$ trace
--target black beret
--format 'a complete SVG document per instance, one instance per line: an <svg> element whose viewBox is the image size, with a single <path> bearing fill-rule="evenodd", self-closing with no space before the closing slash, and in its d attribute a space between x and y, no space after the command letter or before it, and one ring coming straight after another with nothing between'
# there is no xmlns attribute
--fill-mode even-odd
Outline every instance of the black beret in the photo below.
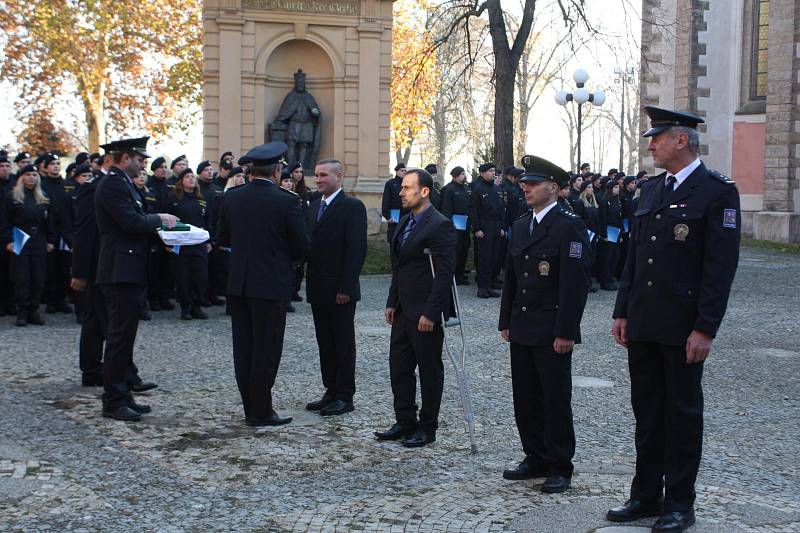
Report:
<svg viewBox="0 0 800 533"><path fill-rule="evenodd" d="M75 176L79 176L79 175L88 173L92 173L92 170L89 164L83 163L85 164L78 165L76 166L75 171Z"/></svg>
<svg viewBox="0 0 800 533"><path fill-rule="evenodd" d="M197 168L197 173L199 174L205 170L207 168L212 166L211 162L207 160L205 160L200 163Z"/></svg>
<svg viewBox="0 0 800 533"><path fill-rule="evenodd" d="M299 162L295 162L288 166L286 170L291 174L293 172L297 169L302 167L302 164L298 161Z"/></svg>
<svg viewBox="0 0 800 533"><path fill-rule="evenodd" d="M636 181L636 177L634 176L626 176L622 184L626 186L632 182Z"/></svg>
<svg viewBox="0 0 800 533"><path fill-rule="evenodd" d="M180 161L188 162L188 161L185 155L181 155L171 161L170 168L171 169L175 167L177 163L182 162Z"/></svg>
<svg viewBox="0 0 800 533"><path fill-rule="evenodd" d="M26 173L30 172L34 172L38 173L36 166L32 164L29 164L19 169L17 176L21 176Z"/></svg>
<svg viewBox="0 0 800 533"><path fill-rule="evenodd" d="M220 161L224 160L227 157L233 157L233 153L230 151L225 151L220 157Z"/></svg>
<svg viewBox="0 0 800 533"><path fill-rule="evenodd" d="M46 165L47 165L59 159L55 154L51 153L47 153L40 156L42 157L42 161L40 161Z"/></svg>
<svg viewBox="0 0 800 533"><path fill-rule="evenodd" d="M101 165L102 165L104 157L98 153L93 153L90 157L90 161L96 164Z"/></svg>
<svg viewBox="0 0 800 533"><path fill-rule="evenodd" d="M76 165L75 163L69 163L66 168L65 171L66 175L69 175L71 171L75 169Z"/></svg>
<svg viewBox="0 0 800 533"><path fill-rule="evenodd" d="M487 162L479 166L479 172L484 173L482 172L486 172L491 169L496 168L495 164L491 162Z"/></svg>
<svg viewBox="0 0 800 533"><path fill-rule="evenodd" d="M438 169L436 164L429 164L424 168L428 173L433 174L438 174Z"/></svg>
<svg viewBox="0 0 800 533"><path fill-rule="evenodd" d="M674 110L670 110L646 105L644 108L651 122L651 128L642 135L648 137L654 136L674 126L678 126L696 129L697 125L705 122L703 118L684 112Z"/></svg>
<svg viewBox="0 0 800 533"><path fill-rule="evenodd" d="M525 173L525 169L519 168L514 167L510 174L511 175L517 178L518 178Z"/></svg>
<svg viewBox="0 0 800 533"><path fill-rule="evenodd" d="M8 153L6 150L2 149L0 149L0 159L7 159L8 155Z"/></svg>
<svg viewBox="0 0 800 533"><path fill-rule="evenodd" d="M245 168L238 166L232 168L230 174L229 172L228 179L229 179L239 174L245 174Z"/></svg>
<svg viewBox="0 0 800 533"><path fill-rule="evenodd" d="M637 173L636 178L636 179L640 179L647 175L647 171L643 170L641 170Z"/></svg>
<svg viewBox="0 0 800 533"><path fill-rule="evenodd" d="M0 163L10 163L10 162L7 157L8 156L0 156Z"/></svg>
<svg viewBox="0 0 800 533"><path fill-rule="evenodd" d="M465 172L464 168L460 166L455 166L450 172L451 177L456 177L460 175Z"/></svg>
<svg viewBox="0 0 800 533"><path fill-rule="evenodd" d="M508 166L506 166L503 170L503 174L506 175L512 175L516 167L515 167L512 165Z"/></svg>
<svg viewBox="0 0 800 533"><path fill-rule="evenodd" d="M587 187L593 183L589 180L584 180L581 185L580 187L580 191L581 193L584 192Z"/></svg>
<svg viewBox="0 0 800 533"><path fill-rule="evenodd" d="M229 161L228 160L224 160L219 163L219 168L221 169L225 169L229 170L233 168L233 164Z"/></svg>
<svg viewBox="0 0 800 533"><path fill-rule="evenodd" d="M261 166L273 164L281 162L284 154L288 151L288 146L284 143L279 141L274 141L253 147L245 156L256 166Z"/></svg>
<svg viewBox="0 0 800 533"><path fill-rule="evenodd" d="M289 173L287 168L283 168L281 172L281 180L288 179L292 179L291 174Z"/></svg>
<svg viewBox="0 0 800 533"><path fill-rule="evenodd" d="M194 171L189 167L188 167L185 169L179 174L178 179L181 180L188 174L190 174L194 175Z"/></svg>
<svg viewBox="0 0 800 533"><path fill-rule="evenodd" d="M86 152L81 152L76 156L75 160L75 164L79 166L84 164L85 163L86 163L89 158L89 154Z"/></svg>
<svg viewBox="0 0 800 533"><path fill-rule="evenodd" d="M31 154L27 152L21 152L16 155L16 156L14 160L15 163L19 163L21 160L25 159L29 159L31 158Z"/></svg>
<svg viewBox="0 0 800 533"><path fill-rule="evenodd" d="M618 184L616 180L608 180L605 184L605 189L609 191L613 190L614 186L618 186Z"/></svg>
<svg viewBox="0 0 800 533"><path fill-rule="evenodd" d="M583 163L579 167L581 171L582 170L585 168L591 167L589 166L591 165L587 162Z"/></svg>
<svg viewBox="0 0 800 533"><path fill-rule="evenodd" d="M403 162L399 163L394 167L394 171L397 172L398 170L405 169L406 167L405 163L401 163Z"/></svg>
<svg viewBox="0 0 800 533"><path fill-rule="evenodd" d="M150 169L154 172L157 168L166 163L166 161L164 157L158 157L151 163Z"/></svg>
<svg viewBox="0 0 800 533"><path fill-rule="evenodd" d="M612 175L617 176L615 175L620 172L619 171L617 168L612 168L608 171L607 175L611 176Z"/></svg>

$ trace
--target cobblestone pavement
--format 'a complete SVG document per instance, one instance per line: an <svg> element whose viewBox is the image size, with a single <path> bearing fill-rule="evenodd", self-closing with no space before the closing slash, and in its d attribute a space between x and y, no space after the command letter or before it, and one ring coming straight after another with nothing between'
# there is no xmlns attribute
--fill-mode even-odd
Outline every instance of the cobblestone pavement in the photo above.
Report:
<svg viewBox="0 0 800 533"><path fill-rule="evenodd" d="M70 316L48 316L48 327L15 328L8 317L0 321L0 530L56 531L592 531L612 525L602 519L607 506L625 499L633 469L633 428L625 354L613 346L609 333L613 293L591 294L584 320L584 340L574 355L574 406L577 437L576 472L571 489L563 495L545 496L536 489L541 480L508 483L500 472L522 458L513 418L508 350L496 332L498 300L476 300L473 286L462 291L480 452L470 456L452 373L448 365L438 442L419 451L373 440L371 431L388 427L393 420L388 371L388 328L381 317L389 278L374 275L363 279L364 300L357 309L358 366L356 412L329 420L304 411L302 406L322 393L310 308L303 302L288 320L285 351L274 393L279 412L296 416L293 425L260 431L245 427L233 376L229 322L219 307L211 309L212 320L180 322L176 313L155 313L155 319L141 327L135 356L144 378L157 380L159 388L139 399L155 411L134 425L111 421L100 417L99 389L79 387L76 350L79 329ZM799 257L752 250L744 252L728 314L705 371L706 413L705 451L698 484L697 531L800 531L800 474L798 470L800 327L797 322Z"/></svg>

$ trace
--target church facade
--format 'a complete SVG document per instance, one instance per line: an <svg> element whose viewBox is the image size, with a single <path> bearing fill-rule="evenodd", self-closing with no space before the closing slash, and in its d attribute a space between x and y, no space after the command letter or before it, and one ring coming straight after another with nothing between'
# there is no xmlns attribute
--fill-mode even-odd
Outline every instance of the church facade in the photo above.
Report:
<svg viewBox="0 0 800 533"><path fill-rule="evenodd" d="M707 165L735 179L741 195L744 233L757 238L783 242L800 242L800 176L797 171L800 160L800 0L642 0L642 19L641 103L688 111L704 117L706 124L700 126L702 157ZM640 148L640 167L653 169L644 139ZM647 130L646 115L642 114L641 131Z"/></svg>

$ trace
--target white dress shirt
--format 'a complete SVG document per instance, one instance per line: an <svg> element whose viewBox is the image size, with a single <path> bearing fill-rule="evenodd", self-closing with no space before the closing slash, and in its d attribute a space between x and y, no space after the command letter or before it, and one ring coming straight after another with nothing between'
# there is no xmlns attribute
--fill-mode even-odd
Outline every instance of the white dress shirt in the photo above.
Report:
<svg viewBox="0 0 800 533"><path fill-rule="evenodd" d="M701 162L699 157L694 160L694 161L674 175L676 179L675 183L673 185L673 190L677 189L682 183L684 181L700 166ZM672 174L668 172L665 178L664 186L666 186L668 182L669 178Z"/></svg>
<svg viewBox="0 0 800 533"><path fill-rule="evenodd" d="M531 222L529 227L529 231L531 231L530 228L533 224L534 217L538 225L548 213L551 209L557 205L556 200L546 207L539 212L538 213L534 212L534 216L532 217Z"/></svg>

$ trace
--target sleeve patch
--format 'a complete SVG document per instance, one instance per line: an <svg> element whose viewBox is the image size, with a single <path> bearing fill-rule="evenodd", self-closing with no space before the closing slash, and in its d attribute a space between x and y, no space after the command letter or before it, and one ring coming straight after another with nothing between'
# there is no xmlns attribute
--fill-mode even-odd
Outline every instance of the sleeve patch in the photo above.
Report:
<svg viewBox="0 0 800 533"><path fill-rule="evenodd" d="M582 243L578 242L570 242L569 257L578 258L582 258Z"/></svg>
<svg viewBox="0 0 800 533"><path fill-rule="evenodd" d="M736 228L737 209L724 209L723 216L722 226L728 228Z"/></svg>

